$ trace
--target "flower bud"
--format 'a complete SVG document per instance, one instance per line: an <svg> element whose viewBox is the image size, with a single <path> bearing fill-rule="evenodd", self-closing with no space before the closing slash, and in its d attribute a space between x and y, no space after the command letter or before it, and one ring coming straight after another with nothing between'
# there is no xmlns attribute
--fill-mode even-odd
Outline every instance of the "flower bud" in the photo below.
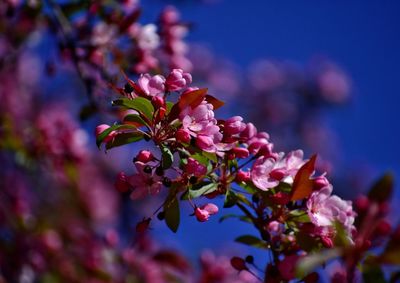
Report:
<svg viewBox="0 0 400 283"><path fill-rule="evenodd" d="M368 210L370 203L370 202L367 196L362 195L358 197L357 198L354 202L355 209L359 212L366 212Z"/></svg>
<svg viewBox="0 0 400 283"><path fill-rule="evenodd" d="M146 150L141 150L137 155L135 158L135 162L138 161L145 163L147 163L154 160L154 156L153 155L150 151Z"/></svg>
<svg viewBox="0 0 400 283"><path fill-rule="evenodd" d="M165 101L163 97L159 96L154 96L151 101L151 102L155 109L157 109L165 106Z"/></svg>
<svg viewBox="0 0 400 283"><path fill-rule="evenodd" d="M173 69L166 79L166 86L167 90L172 91L178 91L183 89L184 88L192 82L192 76L188 73L184 73L183 70L179 69Z"/></svg>
<svg viewBox="0 0 400 283"><path fill-rule="evenodd" d="M319 190L329 185L329 183L328 179L324 176L319 176L313 179L313 189L315 190Z"/></svg>
<svg viewBox="0 0 400 283"><path fill-rule="evenodd" d="M249 171L245 171L239 170L236 175L235 180L235 181L239 183L242 182L246 182L250 181L250 173Z"/></svg>
<svg viewBox="0 0 400 283"><path fill-rule="evenodd" d="M375 232L377 236L386 236L390 234L392 228L390 224L386 221L384 220L380 220L376 228Z"/></svg>
<svg viewBox="0 0 400 283"><path fill-rule="evenodd" d="M282 192L279 192L270 197L273 203L281 205L286 205L290 200L290 195Z"/></svg>
<svg viewBox="0 0 400 283"><path fill-rule="evenodd" d="M191 138L190 134L187 130L181 129L180 129L175 133L175 137L178 142L184 143L188 144L190 142Z"/></svg>
<svg viewBox="0 0 400 283"><path fill-rule="evenodd" d="M234 117L227 119L224 124L224 134L228 136L233 135L239 134L240 133L246 129L246 124L243 123L243 118L239 116L234 116Z"/></svg>
<svg viewBox="0 0 400 283"><path fill-rule="evenodd" d="M122 172L118 173L118 174L114 185L117 190L122 193L129 191L130 187L129 183L128 183L126 174L123 172Z"/></svg>
<svg viewBox="0 0 400 283"><path fill-rule="evenodd" d="M239 257L232 257L230 262L233 268L239 271L248 270L245 260Z"/></svg>
<svg viewBox="0 0 400 283"><path fill-rule="evenodd" d="M269 175L270 175L270 177L274 179L279 181L283 179L286 175L286 172L288 172L284 169L274 169L276 170L272 170Z"/></svg>
<svg viewBox="0 0 400 283"><path fill-rule="evenodd" d="M334 246L333 242L331 238L327 236L322 236L321 239L322 244L327 248L332 248Z"/></svg>
<svg viewBox="0 0 400 283"><path fill-rule="evenodd" d="M244 129L240 134L240 137L246 140L253 138L257 133L257 130L253 123L247 123L245 128Z"/></svg>
<svg viewBox="0 0 400 283"><path fill-rule="evenodd" d="M147 218L139 222L136 226L136 232L141 233L146 232L149 227L151 220L151 218Z"/></svg>
<svg viewBox="0 0 400 283"><path fill-rule="evenodd" d="M108 245L112 247L118 246L117 245L119 241L119 237L117 232L113 229L108 229L105 235L105 240Z"/></svg>

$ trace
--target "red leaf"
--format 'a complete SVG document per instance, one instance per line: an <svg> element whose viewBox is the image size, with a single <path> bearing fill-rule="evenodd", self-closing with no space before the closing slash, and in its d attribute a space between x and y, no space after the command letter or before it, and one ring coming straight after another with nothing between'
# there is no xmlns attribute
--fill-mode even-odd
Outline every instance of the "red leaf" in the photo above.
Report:
<svg viewBox="0 0 400 283"><path fill-rule="evenodd" d="M193 108L194 108L200 104L203 100L206 95L208 90L207 88L203 88L203 89L194 90L183 94L181 96L178 103L180 109L182 109L188 106L190 106Z"/></svg>
<svg viewBox="0 0 400 283"><path fill-rule="evenodd" d="M293 184L291 200L294 201L306 198L310 195L313 189L313 180L310 179L310 177L313 173L315 169L316 155L313 155L309 161L308 161L300 168L295 177Z"/></svg>
<svg viewBox="0 0 400 283"><path fill-rule="evenodd" d="M226 103L218 99L213 96L209 95L206 95L205 98L205 100L209 103L213 105L214 109L215 110L216 110L221 107Z"/></svg>

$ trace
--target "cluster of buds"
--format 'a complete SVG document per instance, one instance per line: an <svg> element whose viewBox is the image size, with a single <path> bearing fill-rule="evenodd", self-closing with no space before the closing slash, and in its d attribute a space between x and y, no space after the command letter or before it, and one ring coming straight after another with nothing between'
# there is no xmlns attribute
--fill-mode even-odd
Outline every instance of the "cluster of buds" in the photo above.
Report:
<svg viewBox="0 0 400 283"><path fill-rule="evenodd" d="M193 208L193 215L202 223L218 212L218 207L212 203L195 204L201 198L213 199L220 196L225 198L224 207L237 206L244 213L242 217L252 224L259 231L260 237L252 236L252 241L273 251L274 261L274 273L281 266L296 262L301 257L312 251L336 246L338 236L344 238L351 244L356 230L354 224L355 214L350 201L345 201L332 194L332 186L324 174L316 176L315 169L316 155L309 159L304 159L303 152L298 150L287 153L276 152L268 134L260 131L251 123L246 123L241 116L235 116L226 120L216 119L214 111L223 105L223 102L208 94L208 90L191 86L192 76L179 69L174 69L166 78L161 75L142 74L137 83L128 79L127 84L122 88L115 87L123 97L113 101L114 105L128 111L121 123L109 126L101 125L96 129L98 145L105 144L106 149L138 141L142 139L153 142L158 149L159 153L141 150L134 159L137 172L129 176L124 173L119 174L115 187L120 191L130 193L132 199L138 199L157 194L165 188L169 193L160 208L159 219L164 220L170 229L175 232L179 225L179 202L187 199ZM294 272L279 273L278 279L289 280L295 277ZM147 218L140 226L149 226L152 218ZM246 236L238 241L247 243Z"/></svg>

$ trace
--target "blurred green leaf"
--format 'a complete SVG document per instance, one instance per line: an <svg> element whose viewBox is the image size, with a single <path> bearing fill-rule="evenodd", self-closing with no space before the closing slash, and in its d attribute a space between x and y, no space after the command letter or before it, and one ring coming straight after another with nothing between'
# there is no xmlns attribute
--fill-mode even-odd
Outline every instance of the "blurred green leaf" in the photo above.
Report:
<svg viewBox="0 0 400 283"><path fill-rule="evenodd" d="M363 267L362 271L363 281L365 283L386 283L385 277L383 272L379 265L375 264L374 265L364 264Z"/></svg>
<svg viewBox="0 0 400 283"><path fill-rule="evenodd" d="M236 242L240 243L254 247L264 249L268 248L268 244L264 241L260 239L255 236L251 235L244 235L235 239Z"/></svg>
<svg viewBox="0 0 400 283"><path fill-rule="evenodd" d="M164 206L165 220L168 227L172 232L176 233L178 229L180 222L180 212L178 198L174 197L168 200Z"/></svg>
<svg viewBox="0 0 400 283"><path fill-rule="evenodd" d="M225 196L224 206L222 207L227 208L229 208L234 206L237 202L238 198L236 194L233 191L229 190L228 190Z"/></svg>
<svg viewBox="0 0 400 283"><path fill-rule="evenodd" d="M387 173L382 177L373 185L368 194L368 198L377 202L381 203L390 200L393 191L394 185L394 179L392 175L393 174Z"/></svg>
<svg viewBox="0 0 400 283"><path fill-rule="evenodd" d="M302 278L316 269L325 263L339 256L340 256L340 250L336 249L329 249L316 253L307 255L307 256L301 258L298 262L296 268L296 277L298 278Z"/></svg>

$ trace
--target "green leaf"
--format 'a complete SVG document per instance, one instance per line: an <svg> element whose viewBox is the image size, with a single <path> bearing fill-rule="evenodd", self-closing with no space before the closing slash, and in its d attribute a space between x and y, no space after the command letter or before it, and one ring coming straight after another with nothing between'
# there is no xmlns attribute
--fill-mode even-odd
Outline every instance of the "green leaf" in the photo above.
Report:
<svg viewBox="0 0 400 283"><path fill-rule="evenodd" d="M236 218L240 220L241 221L249 223L252 223L251 219L249 217L245 216L237 215L233 214L223 215L219 220L219 223L221 223L226 220L230 218Z"/></svg>
<svg viewBox="0 0 400 283"><path fill-rule="evenodd" d="M298 210L294 210L289 213L289 217L288 220L291 221L297 222L306 223L310 222L310 219L307 213L303 210L296 209Z"/></svg>
<svg viewBox="0 0 400 283"><path fill-rule="evenodd" d="M115 136L111 141L106 144L106 148L107 150L115 147L121 146L127 144L133 143L141 140L142 138L143 140L143 133L139 132L134 132L130 133L122 133Z"/></svg>
<svg viewBox="0 0 400 283"><path fill-rule="evenodd" d="M162 165L163 169L167 169L171 167L174 159L173 160L173 155L171 151L167 148L165 147L161 147L162 157Z"/></svg>
<svg viewBox="0 0 400 283"><path fill-rule="evenodd" d="M380 262L387 264L396 264L400 265L400 242L398 238L398 233L394 232L388 242L383 252L379 257ZM400 231L400 224L398 227L393 230L396 231Z"/></svg>
<svg viewBox="0 0 400 283"><path fill-rule="evenodd" d="M124 98L118 99L113 101L113 105L122 106L128 109L132 109L138 111L139 113L150 121L152 121L153 114L154 112L154 108L150 101L150 100L147 99L142 97L137 97L133 99Z"/></svg>
<svg viewBox="0 0 400 283"><path fill-rule="evenodd" d="M165 206L164 204L165 220L167 225L170 230L175 233L177 232L180 222L180 212L178 199L174 196L173 198L166 202Z"/></svg>
<svg viewBox="0 0 400 283"><path fill-rule="evenodd" d="M381 203L390 200L393 190L394 186L394 182L392 174L388 173L387 173L377 181L376 182L372 187L368 194L368 198L377 202Z"/></svg>
<svg viewBox="0 0 400 283"><path fill-rule="evenodd" d="M228 190L225 197L224 206L222 207L227 208L229 208L234 206L237 202L238 198L236 194L233 192L234 191Z"/></svg>
<svg viewBox="0 0 400 283"><path fill-rule="evenodd" d="M208 158L199 153L194 153L196 154L191 155L192 158L196 160L201 164L205 166L208 166L209 162L210 163Z"/></svg>
<svg viewBox="0 0 400 283"><path fill-rule="evenodd" d="M169 101L167 101L166 104L166 115L168 115L171 111L171 110L174 105L175 104Z"/></svg>
<svg viewBox="0 0 400 283"><path fill-rule="evenodd" d="M298 278L302 278L316 269L328 261L337 257L340 256L340 251L337 249L329 249L318 253L312 254L310 254L306 256L301 258L298 262L296 268L296 277Z"/></svg>
<svg viewBox="0 0 400 283"><path fill-rule="evenodd" d="M362 272L364 283L386 283L385 277L383 272L379 265L377 264L370 265L368 264L364 264L363 267L363 272Z"/></svg>
<svg viewBox="0 0 400 283"><path fill-rule="evenodd" d="M268 248L268 244L264 241L252 235L244 235L235 239L235 241L243 244L258 248L264 249Z"/></svg>
<svg viewBox="0 0 400 283"><path fill-rule="evenodd" d="M214 192L218 188L218 184L214 183L201 183L195 185L190 189L189 190L189 194L190 198L196 198L206 194Z"/></svg>
<svg viewBox="0 0 400 283"><path fill-rule="evenodd" d="M120 125L116 124L109 127L109 128L105 130L97 137L96 141L96 145L100 148L101 143L104 141L104 140L112 131L129 129L133 129L137 128L131 125Z"/></svg>
<svg viewBox="0 0 400 283"><path fill-rule="evenodd" d="M212 161L216 163L218 160L216 154L214 153L207 152L203 151L202 154L203 156Z"/></svg>
<svg viewBox="0 0 400 283"><path fill-rule="evenodd" d="M125 122L129 122L137 124L140 124L137 126L148 126L148 124L139 116L141 115L133 114L129 114L125 116L123 121Z"/></svg>

